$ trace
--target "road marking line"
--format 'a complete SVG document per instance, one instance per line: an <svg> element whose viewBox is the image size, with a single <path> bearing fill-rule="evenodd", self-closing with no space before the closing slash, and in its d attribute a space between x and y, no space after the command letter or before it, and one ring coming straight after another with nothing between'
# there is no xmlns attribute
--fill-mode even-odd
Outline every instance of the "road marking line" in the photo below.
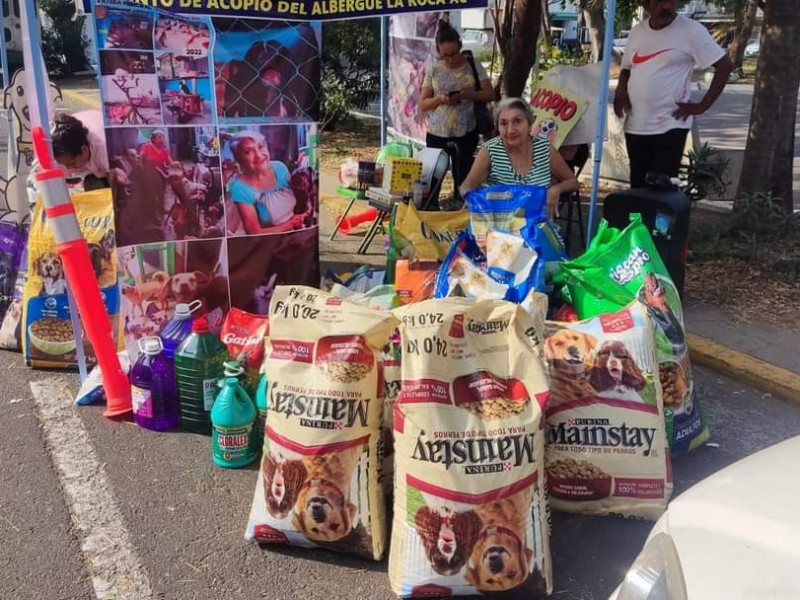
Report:
<svg viewBox="0 0 800 600"><path fill-rule="evenodd" d="M67 504L79 533L81 546L98 600L151 600L153 595L148 576L131 543L122 515L119 511L103 466L99 462L88 434L76 412L71 395L59 379L53 378L30 383L48 449L65 495Z"/></svg>
<svg viewBox="0 0 800 600"><path fill-rule="evenodd" d="M62 95L66 98L84 105L97 109L101 109L101 103L98 97L92 96L87 96L85 92L81 92L69 89L61 89Z"/></svg>

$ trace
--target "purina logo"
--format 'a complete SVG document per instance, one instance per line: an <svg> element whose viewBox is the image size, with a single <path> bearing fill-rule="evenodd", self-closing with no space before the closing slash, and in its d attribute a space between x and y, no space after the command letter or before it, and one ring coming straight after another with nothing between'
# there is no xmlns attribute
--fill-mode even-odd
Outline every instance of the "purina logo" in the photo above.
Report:
<svg viewBox="0 0 800 600"><path fill-rule="evenodd" d="M50 297L45 300L45 308L50 309L55 309L57 306L57 301L54 297Z"/></svg>

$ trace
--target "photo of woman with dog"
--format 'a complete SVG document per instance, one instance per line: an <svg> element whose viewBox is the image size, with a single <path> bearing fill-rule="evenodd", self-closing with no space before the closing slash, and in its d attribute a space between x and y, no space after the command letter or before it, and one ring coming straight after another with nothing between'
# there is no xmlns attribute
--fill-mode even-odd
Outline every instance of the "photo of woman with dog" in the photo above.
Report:
<svg viewBox="0 0 800 600"><path fill-rule="evenodd" d="M111 161L111 182L114 198L119 246L160 241L224 237L224 216L222 200L221 171L218 158L205 152L209 139L216 137L216 127L206 127L158 129L146 128L108 129L108 144Z"/></svg>
<svg viewBox="0 0 800 600"><path fill-rule="evenodd" d="M316 170L309 164L310 137L316 132L314 125L275 125L224 129L220 132L223 177L227 203L226 210L228 234L232 236L282 233L316 226L318 211L318 182Z"/></svg>
<svg viewBox="0 0 800 600"><path fill-rule="evenodd" d="M118 254L118 267L121 302L120 309L120 318L124 326L125 343L133 361L138 354L138 339L159 334L161 328L173 317L176 304L199 302L199 308L194 312L194 316L209 315L213 326L219 326L229 308L227 250L225 239L182 242L168 242L121 248Z"/></svg>
<svg viewBox="0 0 800 600"><path fill-rule="evenodd" d="M260 21L214 17L216 36L213 53L214 59L216 99L220 120L229 122L267 121L278 122L317 121L319 113L320 65L320 47L321 31L320 24L276 21Z"/></svg>

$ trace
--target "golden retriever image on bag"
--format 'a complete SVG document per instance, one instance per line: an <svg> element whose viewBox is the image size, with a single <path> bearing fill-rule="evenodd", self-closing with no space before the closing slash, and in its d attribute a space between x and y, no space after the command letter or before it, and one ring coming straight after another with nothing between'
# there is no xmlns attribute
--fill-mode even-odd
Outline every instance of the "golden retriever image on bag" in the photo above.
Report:
<svg viewBox="0 0 800 600"><path fill-rule="evenodd" d="M529 575L529 567L534 551L525 545L527 519L530 512L533 488L527 487L512 496L477 506L475 510L482 522L482 527L472 551L466 574L466 580L480 591L502 591L512 589L523 583Z"/></svg>
<svg viewBox="0 0 800 600"><path fill-rule="evenodd" d="M301 487L294 509L293 524L311 540L321 542L334 542L342 539L352 531L357 508L350 500L350 489L352 477L359 460L361 450L358 446L333 453L303 457L303 463L307 472L306 480Z"/></svg>
<svg viewBox="0 0 800 600"><path fill-rule="evenodd" d="M545 357L550 368L551 389L549 402L551 406L592 395L595 391L589 379L598 340L592 335L567 329L560 329L547 338L545 342Z"/></svg>

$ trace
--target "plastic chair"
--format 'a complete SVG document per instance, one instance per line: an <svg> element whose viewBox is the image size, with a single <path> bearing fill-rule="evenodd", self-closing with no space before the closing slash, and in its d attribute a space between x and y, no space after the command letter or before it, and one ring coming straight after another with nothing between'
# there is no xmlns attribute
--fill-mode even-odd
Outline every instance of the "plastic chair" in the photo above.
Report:
<svg viewBox="0 0 800 600"><path fill-rule="evenodd" d="M586 247L585 232L582 211L580 190L560 195L558 206L560 215L564 215L564 208L566 208L566 217L559 215L558 220L565 221L566 223L565 231L563 236L566 250L569 254L572 225L576 215L578 223L581 246L582 251ZM582 171L590 156L590 144L582 144L577 146L574 156L565 160L572 169L577 178Z"/></svg>

